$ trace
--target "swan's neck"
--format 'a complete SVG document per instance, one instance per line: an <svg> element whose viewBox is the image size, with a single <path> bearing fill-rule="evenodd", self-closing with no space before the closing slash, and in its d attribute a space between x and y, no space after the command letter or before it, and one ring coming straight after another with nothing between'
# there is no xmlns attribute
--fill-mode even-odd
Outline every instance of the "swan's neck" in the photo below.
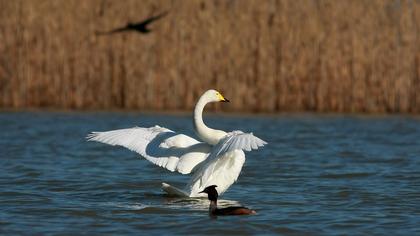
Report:
<svg viewBox="0 0 420 236"><path fill-rule="evenodd" d="M201 97L197 103L195 107L194 114L194 127L197 134L201 140L209 144L214 145L218 143L226 134L224 131L212 129L206 126L203 121L202 115L205 105L209 102L204 98L206 97Z"/></svg>

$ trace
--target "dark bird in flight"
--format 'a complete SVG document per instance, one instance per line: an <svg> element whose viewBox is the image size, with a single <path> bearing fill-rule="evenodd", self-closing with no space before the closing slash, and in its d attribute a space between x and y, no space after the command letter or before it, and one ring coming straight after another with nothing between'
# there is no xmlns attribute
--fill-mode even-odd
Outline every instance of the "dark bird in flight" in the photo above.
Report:
<svg viewBox="0 0 420 236"><path fill-rule="evenodd" d="M158 15L154 16L153 16L142 21L137 23L131 23L129 22L126 26L114 29L110 31L104 32L97 32L98 35L104 35L117 33L129 31L135 31L139 33L146 34L151 32L151 29L148 28L148 25L153 22L165 16L169 12L164 12Z"/></svg>
<svg viewBox="0 0 420 236"><path fill-rule="evenodd" d="M217 216L226 215L247 215L256 214L256 211L250 209L245 207L236 207L218 208L217 205L218 193L216 189L217 185L212 185L207 187L202 191L199 193L207 193L208 195L208 199L210 200L209 215L213 217Z"/></svg>

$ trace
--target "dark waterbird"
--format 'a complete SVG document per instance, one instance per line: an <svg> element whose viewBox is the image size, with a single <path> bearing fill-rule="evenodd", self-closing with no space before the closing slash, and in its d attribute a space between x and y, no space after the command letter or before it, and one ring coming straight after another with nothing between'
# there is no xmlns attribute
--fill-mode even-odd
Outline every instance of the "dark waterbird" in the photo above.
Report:
<svg viewBox="0 0 420 236"><path fill-rule="evenodd" d="M110 31L104 32L97 32L98 35L105 35L130 31L134 31L139 33L146 34L151 32L151 29L148 28L149 24L165 16L168 12L167 11L158 15L150 17L140 22L134 23L129 22L126 26L114 29Z"/></svg>
<svg viewBox="0 0 420 236"><path fill-rule="evenodd" d="M216 189L217 185L212 185L207 187L200 193L206 193L208 194L208 198L210 201L209 213L211 216L230 215L247 215L256 214L256 211L250 209L245 207L234 207L220 208L222 209L217 208L217 203L218 193Z"/></svg>

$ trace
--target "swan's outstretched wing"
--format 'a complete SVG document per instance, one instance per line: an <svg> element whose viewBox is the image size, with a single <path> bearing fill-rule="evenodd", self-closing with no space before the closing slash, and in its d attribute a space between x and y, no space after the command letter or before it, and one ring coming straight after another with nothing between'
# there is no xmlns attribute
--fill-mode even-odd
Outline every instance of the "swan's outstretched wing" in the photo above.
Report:
<svg viewBox="0 0 420 236"><path fill-rule="evenodd" d="M204 172L201 178L201 182L207 182L216 171L220 167L224 166L229 159L227 158L222 158L231 152L236 150L241 151L243 150L248 151L255 150L267 144L266 142L250 133L244 133L241 131L234 131L229 133L222 139L221 139L217 145L213 147L207 161L206 162L208 166Z"/></svg>
<svg viewBox="0 0 420 236"><path fill-rule="evenodd" d="M187 174L193 171L194 167L206 159L211 149L210 145L203 143L183 134L177 134L171 130L158 126L147 128L138 127L101 132L93 132L87 136L87 141L96 141L116 146L122 146L138 153L146 159L154 164L172 171L177 171L183 174Z"/></svg>
<svg viewBox="0 0 420 236"><path fill-rule="evenodd" d="M221 194L229 188L237 179L240 173L245 160L245 153L241 150L249 151L257 149L268 143L255 136L251 133L244 133L240 131L234 131L227 134L211 151L210 155L202 165L200 165L200 169L195 173L189 185L191 187L193 196L198 196L198 189L203 189L210 185L217 185L217 191Z"/></svg>
<svg viewBox="0 0 420 236"><path fill-rule="evenodd" d="M253 135L253 133L244 133L241 131L234 131L229 133L222 139L219 142L214 148L211 155L214 159L215 158L222 156L226 153L235 150L243 150L248 151L255 150L263 146L267 143L261 139Z"/></svg>

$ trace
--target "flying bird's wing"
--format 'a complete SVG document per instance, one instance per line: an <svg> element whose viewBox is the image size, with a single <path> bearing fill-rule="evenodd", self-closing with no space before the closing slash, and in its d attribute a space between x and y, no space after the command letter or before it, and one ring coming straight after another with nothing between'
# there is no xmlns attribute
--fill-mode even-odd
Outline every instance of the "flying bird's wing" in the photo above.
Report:
<svg viewBox="0 0 420 236"><path fill-rule="evenodd" d="M128 25L123 27L118 28L108 31L102 32L104 31L97 31L96 34L99 35L104 35L118 33L131 30Z"/></svg>
<svg viewBox="0 0 420 236"><path fill-rule="evenodd" d="M157 20L163 17L169 13L166 11L156 16L153 16L142 21L132 24L133 23L128 23L126 26L114 29L109 31L103 32L99 31L95 33L98 35L104 35L118 33L126 31L132 31L130 30L139 31L145 33L149 32L150 30L146 28L148 24L152 23L152 22Z"/></svg>
<svg viewBox="0 0 420 236"><path fill-rule="evenodd" d="M137 23L140 24L146 25L151 23L152 23L152 22L157 20L167 15L168 13L168 11L164 11L166 12L162 12L162 13L155 16L153 16L144 20L144 21Z"/></svg>
<svg viewBox="0 0 420 236"><path fill-rule="evenodd" d="M184 134L178 134L166 128L155 126L156 127L144 128L138 127L101 132L93 132L87 136L87 141L95 141L117 146L122 146L138 153L146 159L154 164L172 171L178 171L179 173L186 174L191 173L197 165L206 159L212 147L206 143L202 143Z"/></svg>

